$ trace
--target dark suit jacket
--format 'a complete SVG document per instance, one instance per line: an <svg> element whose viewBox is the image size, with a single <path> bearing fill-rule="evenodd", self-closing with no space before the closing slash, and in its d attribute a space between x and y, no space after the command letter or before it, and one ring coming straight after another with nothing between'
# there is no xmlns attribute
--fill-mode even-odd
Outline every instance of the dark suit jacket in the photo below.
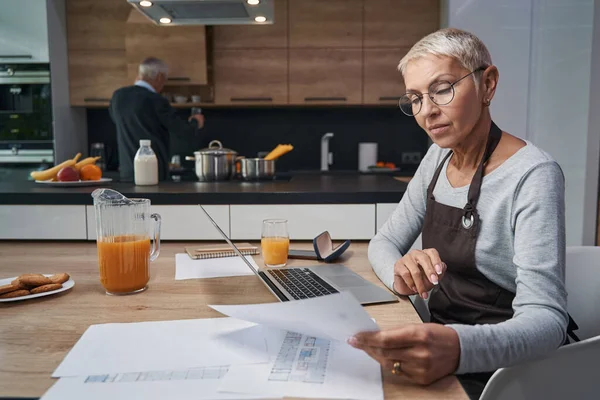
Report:
<svg viewBox="0 0 600 400"><path fill-rule="evenodd" d="M134 176L133 160L141 139L149 139L152 143L151 147L157 155L159 168L159 180L169 179L168 166L170 154L169 149L169 134L177 135L188 140L198 133L198 126L197 121L193 119L189 122L178 116L166 98L143 87L137 86L122 87L113 93L109 108L109 112L117 130L117 139L119 159L119 167L121 180L132 181Z"/></svg>

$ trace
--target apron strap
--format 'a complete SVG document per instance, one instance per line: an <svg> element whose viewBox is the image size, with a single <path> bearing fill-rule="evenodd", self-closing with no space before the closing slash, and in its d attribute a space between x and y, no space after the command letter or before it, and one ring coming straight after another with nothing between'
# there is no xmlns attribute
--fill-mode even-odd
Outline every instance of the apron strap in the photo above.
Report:
<svg viewBox="0 0 600 400"><path fill-rule="evenodd" d="M465 218L469 218L472 216L478 202L483 176L484 165L488 160L500 141L502 134L502 132L492 120L483 158L482 159L470 184L468 196L468 201L464 208L465 212Z"/></svg>
<svg viewBox="0 0 600 400"><path fill-rule="evenodd" d="M442 170L443 166L448 158L452 155L453 151L449 151L438 166L430 183L427 190L427 198L430 199L428 198L434 199L433 195L433 191Z"/></svg>

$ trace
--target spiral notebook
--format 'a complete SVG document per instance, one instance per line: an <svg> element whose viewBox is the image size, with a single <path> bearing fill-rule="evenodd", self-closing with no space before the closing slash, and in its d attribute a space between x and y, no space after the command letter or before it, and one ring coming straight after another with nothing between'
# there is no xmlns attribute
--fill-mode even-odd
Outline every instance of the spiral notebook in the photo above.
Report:
<svg viewBox="0 0 600 400"><path fill-rule="evenodd" d="M237 255L227 244L223 245L217 244L206 244L204 245L198 245L189 247L185 247L187 254L193 259L206 259L213 258L232 257ZM236 245L243 255L254 255L259 254L259 250L257 246L252 245L249 243L240 243Z"/></svg>

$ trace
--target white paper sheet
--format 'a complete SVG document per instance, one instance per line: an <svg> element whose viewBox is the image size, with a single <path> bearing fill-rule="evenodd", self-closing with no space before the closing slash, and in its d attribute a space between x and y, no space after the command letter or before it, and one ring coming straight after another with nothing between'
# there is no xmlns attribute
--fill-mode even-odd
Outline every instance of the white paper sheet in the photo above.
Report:
<svg viewBox="0 0 600 400"><path fill-rule="evenodd" d="M219 385L219 391L262 394L269 396L279 396L317 398L383 400L383 392L380 365L365 353L338 341L322 339L292 332L277 331L279 338L269 338L269 351L273 355L273 345L279 342L279 346L270 363L262 364L231 366Z"/></svg>
<svg viewBox="0 0 600 400"><path fill-rule="evenodd" d="M82 376L147 371L184 370L192 368L238 364L268 362L266 343L262 333L264 328L244 321L228 318L203 319L112 324L92 325L86 331L54 372L52 377Z"/></svg>
<svg viewBox="0 0 600 400"><path fill-rule="evenodd" d="M245 305L210 305L210 307L223 314L236 318L294 332L298 332L322 338L345 341L354 334L363 331L371 331L380 329L350 292L343 292L310 299L276 303Z"/></svg>
<svg viewBox="0 0 600 400"><path fill-rule="evenodd" d="M147 373L110 374L97 376L60 378L44 395L40 400L130 400L134 399L157 400L171 399L184 400L224 400L239 399L276 398L272 396L234 393L221 393L217 391L220 381L229 368L223 365L222 367L210 367L180 371L160 371Z"/></svg>
<svg viewBox="0 0 600 400"><path fill-rule="evenodd" d="M191 259L188 254L182 254L176 254L176 273L175 280L223 277L254 275L253 271L244 262L239 256L197 260ZM252 256L245 256L248 261L258 270L259 268Z"/></svg>

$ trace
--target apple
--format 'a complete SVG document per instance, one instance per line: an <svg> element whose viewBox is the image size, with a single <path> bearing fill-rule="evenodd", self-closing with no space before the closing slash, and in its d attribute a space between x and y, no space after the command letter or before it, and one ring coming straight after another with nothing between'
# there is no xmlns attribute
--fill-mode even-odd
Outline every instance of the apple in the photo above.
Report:
<svg viewBox="0 0 600 400"><path fill-rule="evenodd" d="M64 167L60 169L57 175L57 180L62 182L71 181L76 181L80 180L80 176L78 171L73 167L68 166L70 167Z"/></svg>

